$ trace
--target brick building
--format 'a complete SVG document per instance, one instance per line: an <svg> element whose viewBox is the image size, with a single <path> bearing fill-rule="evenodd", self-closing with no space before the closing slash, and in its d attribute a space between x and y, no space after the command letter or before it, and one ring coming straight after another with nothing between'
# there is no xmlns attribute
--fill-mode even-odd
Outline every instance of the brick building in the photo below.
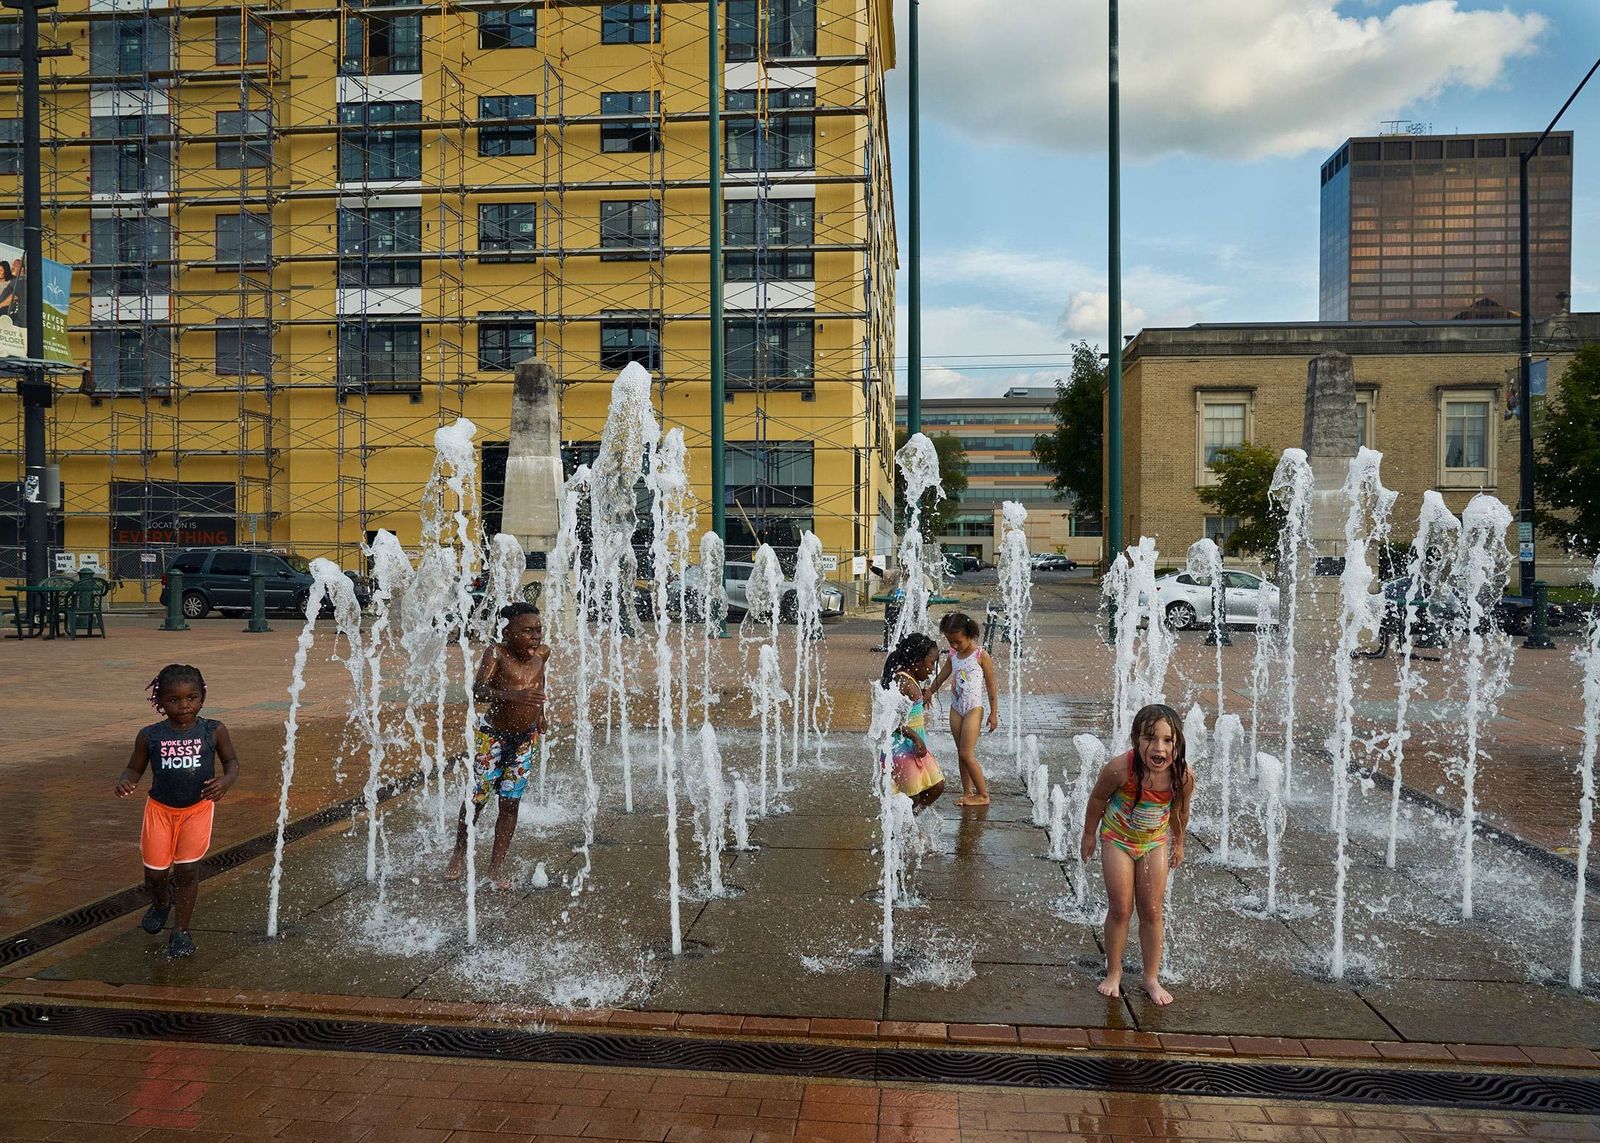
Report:
<svg viewBox="0 0 1600 1143"><path fill-rule="evenodd" d="M1149 534L1164 552L1178 555L1203 534L1224 540L1237 522L1212 515L1196 494L1216 479L1208 463L1219 448L1247 442L1277 450L1301 444L1308 363L1319 353L1335 350L1352 355L1363 443L1384 453L1383 482L1399 492L1393 537L1407 542L1425 490L1435 487L1458 514L1476 492L1487 491L1516 508L1520 476L1517 420L1506 416L1508 393L1516 378L1518 327L1515 321L1444 322L1204 324L1183 328L1147 328L1131 341L1124 360L1125 534L1130 542ZM1600 340L1600 313L1560 314L1534 325L1534 360L1553 384L1580 345ZM1541 536L1540 567L1555 582L1571 570L1563 552Z"/></svg>

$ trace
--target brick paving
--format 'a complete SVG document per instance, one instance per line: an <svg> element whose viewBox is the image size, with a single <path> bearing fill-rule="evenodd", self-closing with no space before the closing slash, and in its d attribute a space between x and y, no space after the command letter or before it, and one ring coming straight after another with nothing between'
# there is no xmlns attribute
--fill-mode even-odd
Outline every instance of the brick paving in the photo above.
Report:
<svg viewBox="0 0 1600 1143"><path fill-rule="evenodd" d="M266 1139L354 1143L499 1143L568 1140L656 1140L713 1143L802 1140L854 1143L1050 1143L1069 1140L1216 1139L1338 1143L1357 1141L1600 1139L1600 1121L1578 1116L1468 1113L1423 1107L1375 1107L1298 1102L1159 1097L1096 1092L852 1083L653 1070L601 1069L290 1050L22 1036L0 1038L0 1139L94 1143L106 1141L237 1143Z"/></svg>

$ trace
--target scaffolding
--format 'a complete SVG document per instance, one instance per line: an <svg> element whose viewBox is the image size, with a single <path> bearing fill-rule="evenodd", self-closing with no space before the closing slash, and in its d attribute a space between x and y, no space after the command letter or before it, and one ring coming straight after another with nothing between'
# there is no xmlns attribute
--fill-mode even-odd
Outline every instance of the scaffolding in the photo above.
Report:
<svg viewBox="0 0 1600 1143"><path fill-rule="evenodd" d="M144 553L185 542L184 519L233 515L238 543L295 546L354 567L371 528L412 509L434 427L496 401L479 440L506 439L510 372L486 367L485 324L536 325L531 345L561 377L565 436L574 444L597 438L605 406L588 395L615 374L616 353L594 349L614 322L640 333L638 351L657 377L660 412L703 449L706 431L681 398L705 390L705 267L704 44L683 46L698 7L680 0L611 5L571 0L469 0L299 8L240 0L87 12L80 1L48 18L49 38L91 48L47 70L44 100L46 255L87 270L89 301L73 311L92 377L82 394L59 396L51 452L76 474L69 516L119 525L118 570L148 591L165 560ZM753 161L726 175L728 202L752 201L753 229L727 251L747 268L728 319L742 323L752 367L731 389L728 439L759 457L766 488L777 485L782 443L849 433L862 418L872 426L848 467L815 465L814 515L854 515L859 551L869 475L890 456L893 239L879 53L872 29L877 0L839 0L803 43L775 33L774 0L741 5L756 21L724 65L730 81L729 130L743 132ZM653 223L624 248L595 221L604 201L645 201ZM788 368L764 347L788 319L814 323L807 369ZM482 208L497 203L536 210L531 242L487 235ZM495 69L485 21L538 41L525 69ZM803 231L779 216L801 187L833 197ZM538 157L485 158L487 132L531 134ZM376 339L416 347L412 372L377 369ZM416 210L417 232L374 241L376 213ZM599 138L641 120L647 145L610 155ZM646 109L607 110L604 94L645 85ZM838 321L862 332L846 347L821 348L820 325ZM403 136L416 158L402 179L386 167ZM811 131L809 161L794 161L788 126ZM821 415L818 388L853 395ZM103 502L90 499L96 470L109 478ZM790 271L795 259L810 261L805 289ZM20 456L20 427L0 449Z"/></svg>

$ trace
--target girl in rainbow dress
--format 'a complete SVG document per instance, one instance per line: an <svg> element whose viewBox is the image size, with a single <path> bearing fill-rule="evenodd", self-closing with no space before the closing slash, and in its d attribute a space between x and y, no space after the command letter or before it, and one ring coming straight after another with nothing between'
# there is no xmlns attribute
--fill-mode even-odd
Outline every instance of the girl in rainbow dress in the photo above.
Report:
<svg viewBox="0 0 1600 1143"><path fill-rule="evenodd" d="M905 635L887 657L881 680L883 686L897 685L912 704L902 723L896 729L891 748L892 777L895 789L911 799L914 811L920 812L939 798L944 790L944 778L936 761L928 749L925 736L926 681L932 674L938 658L938 649L932 639L919 633Z"/></svg>

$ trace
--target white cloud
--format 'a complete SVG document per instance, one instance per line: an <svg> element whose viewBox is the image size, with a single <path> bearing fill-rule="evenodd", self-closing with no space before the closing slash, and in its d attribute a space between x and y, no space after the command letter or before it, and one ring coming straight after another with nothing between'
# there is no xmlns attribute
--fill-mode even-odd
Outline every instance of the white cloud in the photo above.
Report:
<svg viewBox="0 0 1600 1143"><path fill-rule="evenodd" d="M1504 9L1464 11L1456 0L1423 0L1399 5L1383 15L1344 15L1337 0L1143 0L1121 6L1120 66L1123 139L1130 154L1147 157L1176 152L1250 158L1328 148L1350 134L1373 133L1381 121L1455 86L1478 91L1501 83L1507 60L1532 53L1548 22L1542 15ZM1106 142L1107 22L1105 0L965 0L921 6L924 101L928 114L981 141L999 141L1068 152L1101 151ZM902 1L898 25L904 52L905 6Z"/></svg>
<svg viewBox="0 0 1600 1143"><path fill-rule="evenodd" d="M1108 290L1082 290L1074 293L1069 299L1060 319L1060 326L1065 334L1075 339L1080 338L1104 344L1109 328L1110 305ZM1131 333L1144 325L1147 317L1145 311L1131 304L1124 298L1121 305L1123 330Z"/></svg>

